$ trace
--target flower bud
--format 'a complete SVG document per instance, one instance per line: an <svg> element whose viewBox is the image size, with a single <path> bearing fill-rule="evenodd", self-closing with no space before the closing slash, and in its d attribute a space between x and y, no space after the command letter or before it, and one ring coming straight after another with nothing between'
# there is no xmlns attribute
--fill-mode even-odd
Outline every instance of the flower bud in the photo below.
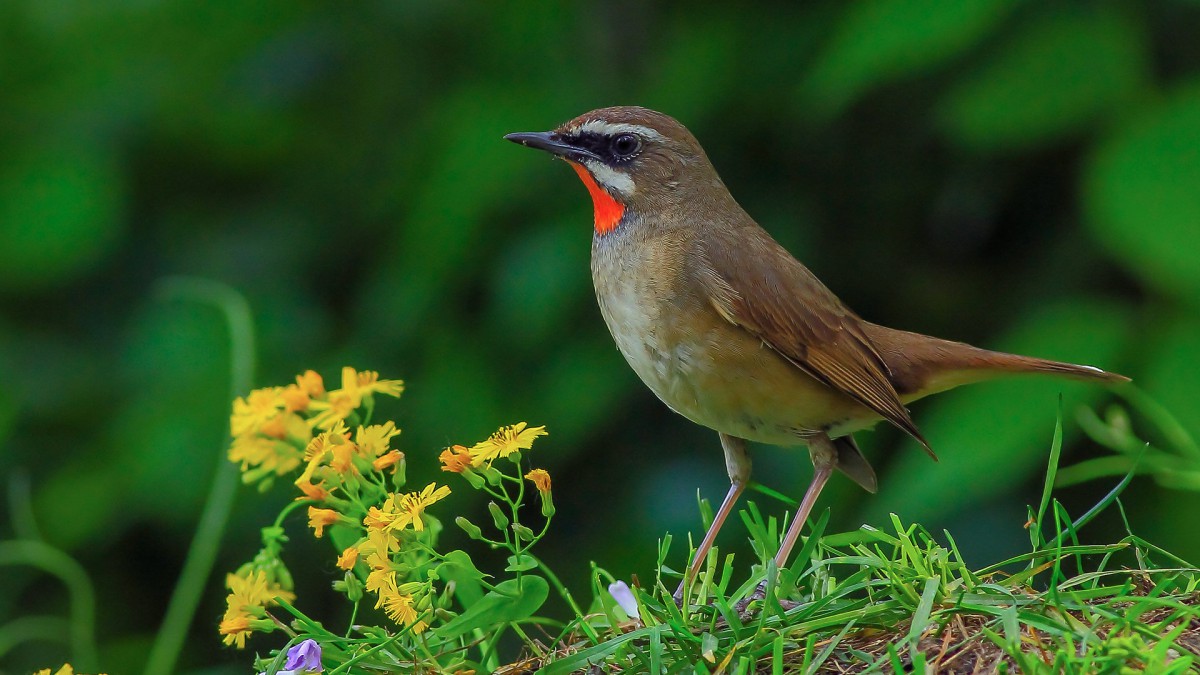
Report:
<svg viewBox="0 0 1200 675"><path fill-rule="evenodd" d="M500 506L493 501L489 501L488 508L492 516L496 528L502 531L506 529L510 522L503 512Z"/></svg>
<svg viewBox="0 0 1200 675"><path fill-rule="evenodd" d="M481 529L466 518L462 516L458 516L455 520L455 522L471 539L480 540L483 538Z"/></svg>
<svg viewBox="0 0 1200 675"><path fill-rule="evenodd" d="M471 487L477 490L482 488L486 482L482 476L470 468L469 467L462 470L461 475L467 480Z"/></svg>
<svg viewBox="0 0 1200 675"><path fill-rule="evenodd" d="M333 582L333 587L335 591L345 594L348 599L352 602L358 602L363 598L364 586L361 580L352 572L347 572L342 580Z"/></svg>
<svg viewBox="0 0 1200 675"><path fill-rule="evenodd" d="M394 472L392 478L393 483L396 489L402 489L406 483L406 459L402 453L401 457L395 465Z"/></svg>
<svg viewBox="0 0 1200 675"><path fill-rule="evenodd" d="M518 539L528 542L533 540L535 536L534 532L528 527L519 523L515 523L512 528Z"/></svg>
<svg viewBox="0 0 1200 675"><path fill-rule="evenodd" d="M482 468L482 473L488 484L495 486L500 485L502 478L501 472L497 469L491 466L486 466Z"/></svg>

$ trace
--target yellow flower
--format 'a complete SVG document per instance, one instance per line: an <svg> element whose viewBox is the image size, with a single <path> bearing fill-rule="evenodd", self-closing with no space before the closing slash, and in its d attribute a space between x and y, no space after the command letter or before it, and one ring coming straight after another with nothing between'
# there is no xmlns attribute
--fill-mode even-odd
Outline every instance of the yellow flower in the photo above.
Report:
<svg viewBox="0 0 1200 675"><path fill-rule="evenodd" d="M343 443L331 447L331 457L329 465L336 472L343 475L357 472L353 462L356 448L352 443Z"/></svg>
<svg viewBox="0 0 1200 675"><path fill-rule="evenodd" d="M413 597L395 592L380 596L380 601L387 616L397 623L406 626L413 626L413 633L423 632L425 626L423 621L420 626L416 626L417 613L413 605Z"/></svg>
<svg viewBox="0 0 1200 675"><path fill-rule="evenodd" d="M544 426L528 428L524 421L515 425L503 427L486 440L479 443L470 449L473 465L478 466L493 459L507 457L520 450L531 448L533 442L537 437L547 435Z"/></svg>
<svg viewBox="0 0 1200 675"><path fill-rule="evenodd" d="M318 456L310 459L304 471L298 479L293 483L303 492L304 496L296 499L303 499L305 498L317 501L322 501L331 495L332 490L326 489L324 479L314 485L312 480L321 463L323 456Z"/></svg>
<svg viewBox="0 0 1200 675"><path fill-rule="evenodd" d="M314 506L308 507L309 526L314 529L314 536L320 539L323 535L325 527L333 525L341 521L341 513L331 509L318 508Z"/></svg>
<svg viewBox="0 0 1200 675"><path fill-rule="evenodd" d="M327 429L337 423L341 422L351 414L357 406L355 402L351 396L339 390L330 393L327 401L311 401L309 409L318 413L310 419L310 423L316 428Z"/></svg>
<svg viewBox="0 0 1200 675"><path fill-rule="evenodd" d="M296 377L296 384L300 390L304 392L309 398L319 398L325 396L326 392L323 383L323 379L319 374L312 370L308 370Z"/></svg>
<svg viewBox="0 0 1200 675"><path fill-rule="evenodd" d="M446 497L451 492L449 486L436 487L436 483L431 483L419 493L413 492L405 494L401 499L402 519L405 515L412 523L414 530L421 531L423 527L422 516L425 508Z"/></svg>
<svg viewBox="0 0 1200 675"><path fill-rule="evenodd" d="M459 445L454 445L449 448L445 448L439 456L439 460L442 464L442 470L449 472L462 473L464 469L473 466L477 466L473 462L471 452L463 446Z"/></svg>
<svg viewBox="0 0 1200 675"><path fill-rule="evenodd" d="M290 412L306 411L310 405L311 399L308 393L297 384L291 384L284 388L281 395L285 403L285 409Z"/></svg>
<svg viewBox="0 0 1200 675"><path fill-rule="evenodd" d="M295 481L295 485L302 491L303 496L296 499L307 499L317 501L323 501L331 495L330 491L325 489L324 482L317 484L313 484L309 477L303 476Z"/></svg>
<svg viewBox="0 0 1200 675"><path fill-rule="evenodd" d="M246 639L252 631L251 624L252 617L244 613L235 611L231 608L219 624L219 633L224 636L223 641L226 646L235 644L238 649L244 649Z"/></svg>
<svg viewBox="0 0 1200 675"><path fill-rule="evenodd" d="M525 478L533 482L538 492L544 494L550 492L551 488L551 478L547 471L540 469L534 469L525 474Z"/></svg>
<svg viewBox="0 0 1200 675"><path fill-rule="evenodd" d="M524 477L532 482L537 490L541 501L541 512L543 516L548 518L553 516L556 512L551 491L551 482L550 475L543 469L532 469Z"/></svg>
<svg viewBox="0 0 1200 675"><path fill-rule="evenodd" d="M390 439L400 434L400 430L396 428L394 422L389 421L381 425L377 424L364 427L360 425L357 431L355 442L362 454L367 457L379 457L390 451Z"/></svg>
<svg viewBox="0 0 1200 675"><path fill-rule="evenodd" d="M377 458L372 462L372 466L375 471L382 471L387 468L394 466L404 459L405 454L397 450L392 450L387 453Z"/></svg>
<svg viewBox="0 0 1200 675"><path fill-rule="evenodd" d="M387 567L373 569L369 574L365 583L365 587L368 592L372 592L379 595L375 608L379 608L383 603L386 596L397 593L396 571Z"/></svg>
<svg viewBox="0 0 1200 675"><path fill-rule="evenodd" d="M342 369L342 391L351 397L355 408L359 406L363 397L378 393L395 397L399 397L405 388L402 380L380 380L378 372L372 371L362 371L356 372L354 368L347 366Z"/></svg>
<svg viewBox="0 0 1200 675"><path fill-rule="evenodd" d="M251 605L265 607L274 604L274 600L278 597L290 602L295 599L295 594L270 581L265 571L261 570L255 570L243 576L236 574L228 574L226 578L226 585L230 592L229 600L237 599L240 605Z"/></svg>
<svg viewBox="0 0 1200 675"><path fill-rule="evenodd" d="M374 506L369 507L368 513L364 518L363 523L368 529L385 530L391 530L396 519L397 512L394 506L393 499L396 495L390 495L384 502L382 508Z"/></svg>
<svg viewBox="0 0 1200 675"><path fill-rule="evenodd" d="M341 420L336 420L333 427L313 437L306 447L304 453L304 460L322 459L335 446L349 442L349 430Z"/></svg>
<svg viewBox="0 0 1200 675"><path fill-rule="evenodd" d="M295 595L269 580L265 572L257 569L244 576L229 573L226 578L226 585L231 592L227 597L227 608L223 619L218 626L225 645L236 644L239 649L244 648L246 637L255 630L270 630L273 624L268 620L261 619L263 608L275 603L277 597L290 602L294 600Z"/></svg>
<svg viewBox="0 0 1200 675"><path fill-rule="evenodd" d="M365 562L373 569L387 567L390 563L389 555L400 548L398 539L390 532L380 529L369 529L367 533L366 542L360 542L359 547L360 553L365 555Z"/></svg>
<svg viewBox="0 0 1200 675"><path fill-rule="evenodd" d="M352 546L345 549L340 555L336 563L339 568L347 571L353 569L359 557L359 548Z"/></svg>
<svg viewBox="0 0 1200 675"><path fill-rule="evenodd" d="M258 428L257 433L271 438L281 440L287 437L287 428L285 419L283 414L278 414L266 421Z"/></svg>
<svg viewBox="0 0 1200 675"><path fill-rule="evenodd" d="M243 435L234 438L228 453L229 460L241 464L241 469L244 473L252 467L258 467L265 472L273 472L278 475L282 475L295 469L300 463L301 453L293 446L285 442L257 435Z"/></svg>
<svg viewBox="0 0 1200 675"><path fill-rule="evenodd" d="M404 389L403 382L399 380L380 380L377 371L359 371L347 366L342 369L342 388L328 392L326 400L313 400L310 404L310 409L318 412L310 421L316 428L328 428L337 421L346 419L357 408L362 404L363 399L376 393L398 397Z"/></svg>
<svg viewBox="0 0 1200 675"><path fill-rule="evenodd" d="M285 406L282 396L282 387L270 387L254 390L246 397L239 397L234 401L231 419L231 435L238 436L256 431L265 423L277 415Z"/></svg>
<svg viewBox="0 0 1200 675"><path fill-rule="evenodd" d="M424 527L421 517L425 508L442 499L450 493L450 488L446 486L438 487L432 482L419 493L412 492L401 495L391 494L385 501L382 508L372 506L363 522L369 528L389 530L401 529L411 524L414 530L421 531Z"/></svg>

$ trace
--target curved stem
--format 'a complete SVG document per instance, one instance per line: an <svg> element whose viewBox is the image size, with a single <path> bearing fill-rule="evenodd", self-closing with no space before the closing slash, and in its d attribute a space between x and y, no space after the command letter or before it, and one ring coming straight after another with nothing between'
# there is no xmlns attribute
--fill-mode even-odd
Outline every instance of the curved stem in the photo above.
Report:
<svg viewBox="0 0 1200 675"><path fill-rule="evenodd" d="M291 512L302 507L320 503L314 500L302 499L289 502L281 511L274 522L273 527L278 528L282 528L283 522Z"/></svg>
<svg viewBox="0 0 1200 675"><path fill-rule="evenodd" d="M95 622L96 606L95 593L89 577L81 565L65 553L44 543L36 541L9 541L0 543L0 565L27 565L38 568L60 579L68 589L71 602L69 626L69 640L74 659L82 670L96 670L98 660L95 639Z"/></svg>
<svg viewBox="0 0 1200 675"><path fill-rule="evenodd" d="M69 635L71 628L68 620L55 616L33 616L16 619L0 627L0 659L4 658L12 648L24 642L41 641L60 643L64 641L64 635Z"/></svg>
<svg viewBox="0 0 1200 675"><path fill-rule="evenodd" d="M19 466L11 475L9 483L9 500L12 516L12 524L17 539L43 541L33 510L31 482L28 471Z"/></svg>
<svg viewBox="0 0 1200 675"><path fill-rule="evenodd" d="M213 568L218 548L235 499L238 482L238 468L226 459L223 450L218 456L212 484L194 537L162 623L149 654L144 672L148 675L173 672L207 580ZM252 316L247 302L243 296L227 285L204 279L184 277L173 277L161 281L158 291L163 298L192 300L212 305L223 312L230 332L230 399L250 390L254 369L254 330Z"/></svg>

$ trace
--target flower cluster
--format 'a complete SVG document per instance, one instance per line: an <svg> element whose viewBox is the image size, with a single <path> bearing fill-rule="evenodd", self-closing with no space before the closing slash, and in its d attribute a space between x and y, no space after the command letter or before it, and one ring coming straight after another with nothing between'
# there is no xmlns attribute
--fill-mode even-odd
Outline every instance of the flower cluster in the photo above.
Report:
<svg viewBox="0 0 1200 675"><path fill-rule="evenodd" d="M311 480L312 456L320 451L310 446L321 436L346 436L346 420L354 421L358 408L365 407L367 418L374 407L374 393L397 397L404 390L401 380L381 380L376 372L344 367L340 388L328 392L320 375L310 370L298 376L293 384L258 389L234 400L230 426L233 440L229 453L230 460L240 464L244 482L269 487L273 478L290 473L307 460ZM370 444L386 432L359 427L358 436L366 438L368 444L363 453L372 451L378 446ZM395 462L400 458L396 454L384 459L386 450L370 459ZM341 467L346 469L349 458L343 456ZM326 437L324 443L334 440Z"/></svg>
<svg viewBox="0 0 1200 675"><path fill-rule="evenodd" d="M280 558L283 544L286 540L282 528L276 526L262 529L263 547L253 559L239 568L236 572L227 575L225 585L229 592L226 599L226 611L219 625L219 632L223 637L224 644L243 648L247 637L254 631L272 631L277 627L266 611L280 601L290 602L295 599L292 577Z"/></svg>
<svg viewBox="0 0 1200 675"><path fill-rule="evenodd" d="M322 378L311 370L297 377L292 385L259 389L234 402L231 420L233 440L228 457L241 466L244 482L265 486L282 477L294 475L295 499L284 508L272 527L263 528L263 547L255 558L226 579L229 592L226 614L218 627L226 643L242 649L250 633L275 631L286 626L271 610L281 606L302 625L311 626L295 606L292 579L281 559L284 519L293 511L304 508L313 536L332 541L342 575L333 585L357 607L366 594L373 594L374 607L401 629L402 640L388 643L399 651L432 628L436 616L452 621L455 602L487 592L506 598L510 587L490 584L464 551L438 552L437 539L442 524L426 510L452 494L449 486L431 483L418 490L406 489L406 454L392 447L401 432L393 422L371 423L375 394L399 396L404 387L399 380L380 380L377 373L344 368L341 389L326 391ZM511 551L510 568L518 576L540 564L527 552L544 535L554 512L549 474L542 468L523 469L521 454L547 431L521 423L501 428L485 440L470 447L452 446L441 453L442 470L461 475L470 486L494 498L488 507L501 534L492 539L462 516L455 521L473 538ZM522 522L521 506L528 485L539 495L545 522L538 534ZM330 643L326 643L326 658L349 658ZM370 636L375 629L359 620L353 629ZM516 470L507 473L494 464L503 458ZM456 595L467 586L475 587L474 592ZM320 667L320 656L306 667Z"/></svg>
<svg viewBox="0 0 1200 675"><path fill-rule="evenodd" d="M244 647L247 636L254 631L272 630L275 626L266 613L266 608L276 603L278 599L291 600L295 598L294 593L284 589L277 583L271 581L264 570L254 570L241 574L228 574L226 578L226 586L230 592L227 598L227 608L223 618L219 625L219 631L226 645L236 644L239 649Z"/></svg>

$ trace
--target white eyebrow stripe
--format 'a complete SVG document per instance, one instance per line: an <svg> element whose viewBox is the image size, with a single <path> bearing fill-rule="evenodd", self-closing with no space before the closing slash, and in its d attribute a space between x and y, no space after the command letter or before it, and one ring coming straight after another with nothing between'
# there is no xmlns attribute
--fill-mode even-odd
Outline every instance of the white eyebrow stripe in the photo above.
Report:
<svg viewBox="0 0 1200 675"><path fill-rule="evenodd" d="M589 120L579 126L576 132L585 133L589 132L604 135L614 135L622 133L634 133L648 140L661 141L664 137L657 131L645 126L626 123L613 123L602 120Z"/></svg>
<svg viewBox="0 0 1200 675"><path fill-rule="evenodd" d="M615 169L601 162L593 160L585 160L585 166L597 182L626 196L632 195L635 188L634 181L628 174Z"/></svg>

